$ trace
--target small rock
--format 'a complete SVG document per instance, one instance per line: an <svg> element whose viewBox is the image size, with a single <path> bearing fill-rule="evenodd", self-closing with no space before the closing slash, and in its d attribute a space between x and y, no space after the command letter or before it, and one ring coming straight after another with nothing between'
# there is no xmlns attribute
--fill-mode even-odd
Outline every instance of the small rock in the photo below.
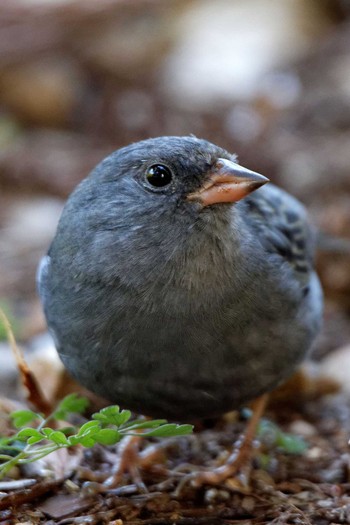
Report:
<svg viewBox="0 0 350 525"><path fill-rule="evenodd" d="M256 501L254 497L250 496L245 496L242 500L242 505L241 503L243 510L244 510L248 513L252 513L255 507L256 503Z"/></svg>
<svg viewBox="0 0 350 525"><path fill-rule="evenodd" d="M319 459L324 456L324 451L321 447L315 446L306 451L305 454L309 459Z"/></svg>
<svg viewBox="0 0 350 525"><path fill-rule="evenodd" d="M230 499L230 495L228 491L216 489L217 488L209 488L205 493L204 499L207 504L214 504L215 502L222 501L226 501Z"/></svg>
<svg viewBox="0 0 350 525"><path fill-rule="evenodd" d="M293 434L294 434L307 438L314 436L316 434L316 430L313 425L303 420L295 420L289 427L289 431Z"/></svg>
<svg viewBox="0 0 350 525"><path fill-rule="evenodd" d="M331 378L337 381L345 392L350 393L350 383L349 379L350 363L350 345L346 345L333 352L323 360L320 364L320 368L319 370L320 374Z"/></svg>

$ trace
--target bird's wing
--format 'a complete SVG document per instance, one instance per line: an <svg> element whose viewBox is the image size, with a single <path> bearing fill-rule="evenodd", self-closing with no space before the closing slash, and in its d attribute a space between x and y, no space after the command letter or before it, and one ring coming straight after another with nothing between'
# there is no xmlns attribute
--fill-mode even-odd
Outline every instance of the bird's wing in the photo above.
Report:
<svg viewBox="0 0 350 525"><path fill-rule="evenodd" d="M287 193L270 184L249 196L245 200L249 210L249 215L258 234L260 242L268 252L278 254L292 266L296 276L302 284L306 283L313 268L314 236L308 223L306 211L299 202Z"/></svg>
<svg viewBox="0 0 350 525"><path fill-rule="evenodd" d="M51 262L51 258L47 255L42 258L40 262L38 267L36 276L37 288L38 292L44 307L45 307L45 302L47 291L46 286L46 282Z"/></svg>

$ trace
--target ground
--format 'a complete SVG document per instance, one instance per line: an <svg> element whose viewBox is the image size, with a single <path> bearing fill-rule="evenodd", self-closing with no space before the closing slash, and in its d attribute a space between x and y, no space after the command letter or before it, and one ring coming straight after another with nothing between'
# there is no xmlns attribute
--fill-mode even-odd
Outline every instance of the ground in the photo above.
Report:
<svg viewBox="0 0 350 525"><path fill-rule="evenodd" d="M55 458L49 464L24 469L16 474L20 486L15 490L11 489L11 480L1 482L0 523L69 524L77 523L128 525L155 524L159 525L220 524L242 523L247 524L305 524L325 525L350 523L350 459L348 443L350 435L350 398L341 391L329 393L329 385L321 382L311 396L303 392L293 398L288 395L273 397L264 419L277 424L279 429L294 435L302 436L307 445L305 451L291 454L277 446L273 425L257 439L254 457L249 467L242 472L238 479L229 479L218 486L192 487L190 482L183 482L186 473L223 463L232 449L232 445L247 424L244 418L235 413L216 421L205 421L193 435L165 440L160 443L161 451L152 464L139 471L148 492L140 491L127 474L119 486L110 490L102 484L117 461L117 448L97 446L84 452L79 449ZM153 450L155 444L146 439L142 445L144 451Z"/></svg>

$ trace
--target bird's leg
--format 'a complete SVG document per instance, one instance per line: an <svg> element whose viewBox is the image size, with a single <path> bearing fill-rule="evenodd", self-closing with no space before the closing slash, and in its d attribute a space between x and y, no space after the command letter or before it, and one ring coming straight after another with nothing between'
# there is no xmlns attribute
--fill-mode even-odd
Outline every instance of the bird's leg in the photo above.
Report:
<svg viewBox="0 0 350 525"><path fill-rule="evenodd" d="M269 395L265 394L252 403L252 415L244 433L235 444L233 452L228 459L225 464L210 471L197 472L197 473L191 475L191 484L196 487L206 484L216 485L236 475L240 469L247 465L252 455L253 449L253 441L256 433L257 427L266 407Z"/></svg>
<svg viewBox="0 0 350 525"><path fill-rule="evenodd" d="M140 476L138 467L139 459L139 444L142 437L136 436L125 436L121 442L118 450L119 454L118 460L113 469L111 476L106 479L103 486L110 488L109 489L117 487L120 484L125 473L129 472L134 483L140 488L144 490L145 488Z"/></svg>
<svg viewBox="0 0 350 525"><path fill-rule="evenodd" d="M140 469L149 469L158 463L160 464L164 462L164 454L163 447L156 444L150 445L147 448L140 452L139 447L142 437L140 436L125 436L122 441L119 448L119 456L118 461L114 467L111 475L103 482L104 488L113 489L120 485L125 474L129 474L134 484L143 492L147 492L146 487L142 480L140 473Z"/></svg>

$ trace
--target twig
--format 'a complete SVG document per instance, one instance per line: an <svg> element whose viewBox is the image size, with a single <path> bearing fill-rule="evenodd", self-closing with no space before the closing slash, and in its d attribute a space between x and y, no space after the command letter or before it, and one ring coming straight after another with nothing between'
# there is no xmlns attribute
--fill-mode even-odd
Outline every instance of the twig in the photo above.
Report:
<svg viewBox="0 0 350 525"><path fill-rule="evenodd" d="M17 345L9 320L2 309L0 307L0 318L4 325L6 332L8 341L15 357L22 381L23 386L28 390L27 398L28 402L34 406L36 410L43 413L46 416L52 412L52 406L46 399L36 379L29 368L20 350Z"/></svg>

